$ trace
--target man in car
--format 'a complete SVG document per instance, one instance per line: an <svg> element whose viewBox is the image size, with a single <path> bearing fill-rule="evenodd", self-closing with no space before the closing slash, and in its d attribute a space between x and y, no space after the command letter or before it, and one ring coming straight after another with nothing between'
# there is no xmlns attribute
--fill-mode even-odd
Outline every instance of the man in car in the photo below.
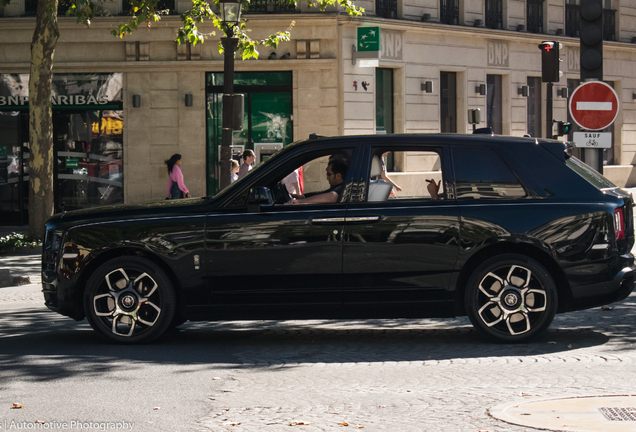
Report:
<svg viewBox="0 0 636 432"><path fill-rule="evenodd" d="M293 199L287 202L288 205L326 203L334 203L340 201L344 188L344 181L348 165L348 161L342 158L335 158L330 160L326 170L327 181L329 182L330 188L325 191L303 195L291 194Z"/></svg>

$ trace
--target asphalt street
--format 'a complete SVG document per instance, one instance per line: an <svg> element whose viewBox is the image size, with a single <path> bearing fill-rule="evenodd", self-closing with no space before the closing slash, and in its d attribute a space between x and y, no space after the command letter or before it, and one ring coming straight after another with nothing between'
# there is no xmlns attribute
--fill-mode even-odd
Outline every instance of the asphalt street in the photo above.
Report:
<svg viewBox="0 0 636 432"><path fill-rule="evenodd" d="M24 431L46 424L48 430L101 430L133 423L133 431L289 431L291 426L308 432L364 428L369 431L533 431L537 429L508 424L489 416L489 408L511 401L530 401L537 398L634 393L636 386L635 316L636 294L608 310L596 309L559 315L547 333L532 343L516 345L492 344L481 339L464 318L427 320L292 321L266 321L203 323L187 323L152 345L128 347L101 343L85 321L78 323L48 311L43 305L39 284L0 289L0 427L4 430ZM67 423L68 427L55 429L51 426ZM25 406L14 410L13 403Z"/></svg>

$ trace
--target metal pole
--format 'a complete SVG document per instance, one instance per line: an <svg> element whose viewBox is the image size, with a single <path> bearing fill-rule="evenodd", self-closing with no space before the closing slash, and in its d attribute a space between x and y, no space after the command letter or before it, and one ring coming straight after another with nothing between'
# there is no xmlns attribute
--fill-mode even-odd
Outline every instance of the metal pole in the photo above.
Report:
<svg viewBox="0 0 636 432"><path fill-rule="evenodd" d="M553 83L548 81L547 86L546 111L546 126L545 137L550 139L553 138Z"/></svg>
<svg viewBox="0 0 636 432"><path fill-rule="evenodd" d="M234 58L236 49L238 45L238 38L230 38L226 37L220 39L224 50L224 88L223 103L222 137L220 161L220 191L231 183L231 150L233 129L231 120L233 111L232 101L232 97L234 90L233 82L234 76Z"/></svg>

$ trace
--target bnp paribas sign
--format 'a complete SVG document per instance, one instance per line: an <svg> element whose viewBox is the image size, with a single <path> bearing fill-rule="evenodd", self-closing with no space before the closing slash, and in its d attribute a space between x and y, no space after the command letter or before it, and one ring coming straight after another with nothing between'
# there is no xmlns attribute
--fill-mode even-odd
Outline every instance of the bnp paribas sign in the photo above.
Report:
<svg viewBox="0 0 636 432"><path fill-rule="evenodd" d="M109 104L110 100L104 96L82 95L51 95L51 102L53 106L73 106L96 105L105 105ZM0 96L0 107L20 107L28 105L29 100L28 96Z"/></svg>
<svg viewBox="0 0 636 432"><path fill-rule="evenodd" d="M358 27L356 44L352 46L352 64L362 67L378 67L381 50L381 46L380 27Z"/></svg>
<svg viewBox="0 0 636 432"><path fill-rule="evenodd" d="M54 109L75 108L106 110L121 110L123 105L122 96L122 73L112 73L108 74L53 74L51 103ZM0 111L10 111L27 110L29 103L29 74L0 74Z"/></svg>

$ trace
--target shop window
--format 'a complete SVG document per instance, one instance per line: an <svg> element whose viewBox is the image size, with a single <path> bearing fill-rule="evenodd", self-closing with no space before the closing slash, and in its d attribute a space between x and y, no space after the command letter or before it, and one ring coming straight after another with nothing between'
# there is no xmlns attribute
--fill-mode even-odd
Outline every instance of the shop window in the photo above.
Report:
<svg viewBox="0 0 636 432"><path fill-rule="evenodd" d="M456 82L457 80L455 72L440 72L440 131L443 133L457 133L457 87Z"/></svg>
<svg viewBox="0 0 636 432"><path fill-rule="evenodd" d="M487 126L491 128L495 134L502 134L502 118L503 114L502 99L502 75L487 75Z"/></svg>
<svg viewBox="0 0 636 432"><path fill-rule="evenodd" d="M464 147L453 149L453 160L456 179L456 195L458 199L503 198L518 198L526 196L526 191L514 174L500 157L492 150L485 148L471 148Z"/></svg>
<svg viewBox="0 0 636 432"><path fill-rule="evenodd" d="M393 114L393 69L380 68L376 68L376 126L376 134L390 134L394 133Z"/></svg>
<svg viewBox="0 0 636 432"><path fill-rule="evenodd" d="M237 72L234 76L234 89L235 93L244 95L244 113L243 130L233 132L232 156L242 164L239 155L245 150L250 149L254 151L257 157L255 164L259 164L281 148L293 142L292 79L292 72ZM212 196L218 192L220 174L219 151L222 140L222 99L224 80L223 73L208 73L206 77L207 109L207 193Z"/></svg>
<svg viewBox="0 0 636 432"><path fill-rule="evenodd" d="M527 134L533 137L541 137L542 112L541 107L541 77L527 77L528 92L527 103Z"/></svg>

